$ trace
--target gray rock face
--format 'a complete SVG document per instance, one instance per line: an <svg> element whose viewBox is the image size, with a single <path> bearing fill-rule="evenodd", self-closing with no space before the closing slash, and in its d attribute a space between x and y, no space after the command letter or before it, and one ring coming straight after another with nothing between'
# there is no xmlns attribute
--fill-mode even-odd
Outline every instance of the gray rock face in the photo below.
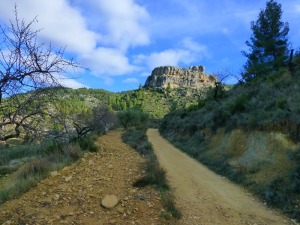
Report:
<svg viewBox="0 0 300 225"><path fill-rule="evenodd" d="M156 67L146 81L144 87L161 88L166 88L170 85L170 88L187 87L199 89L206 87L213 86L217 80L216 76L205 74L203 66L192 66L187 69L179 67L169 66L162 66L160 67Z"/></svg>

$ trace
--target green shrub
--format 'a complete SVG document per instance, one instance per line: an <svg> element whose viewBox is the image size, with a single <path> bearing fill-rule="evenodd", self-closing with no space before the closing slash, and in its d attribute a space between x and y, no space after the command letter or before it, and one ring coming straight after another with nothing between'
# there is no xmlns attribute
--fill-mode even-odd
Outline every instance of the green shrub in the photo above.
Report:
<svg viewBox="0 0 300 225"><path fill-rule="evenodd" d="M32 176L36 176L41 177L45 176L50 170L51 168L51 164L45 159L34 159L28 163L19 170L17 174L18 179L27 179Z"/></svg>
<svg viewBox="0 0 300 225"><path fill-rule="evenodd" d="M82 153L81 149L79 145L80 144L71 144L73 143L70 144L66 146L64 151L66 155L72 159L74 161L78 160L81 157Z"/></svg>
<svg viewBox="0 0 300 225"><path fill-rule="evenodd" d="M0 169L0 177L7 174L13 173L16 169L16 168L8 166L1 166Z"/></svg>
<svg viewBox="0 0 300 225"><path fill-rule="evenodd" d="M291 171L290 176L290 182L293 189L296 194L300 194L300 149L295 150L297 151L293 151L289 152L289 157L291 161L295 163L295 166L293 170Z"/></svg>
<svg viewBox="0 0 300 225"><path fill-rule="evenodd" d="M286 99L281 97L282 98L277 99L276 103L277 107L281 109L285 109L287 106L287 100Z"/></svg>
<svg viewBox="0 0 300 225"><path fill-rule="evenodd" d="M31 145L33 146L27 145L21 145L19 146L15 146L6 148L2 147L0 147L0 167L1 165L5 165L8 163L12 160L19 159L30 156L36 156L41 154L41 152L39 146L37 146Z"/></svg>
<svg viewBox="0 0 300 225"><path fill-rule="evenodd" d="M299 219L300 217L300 213L297 208L297 202L295 193L292 186L291 186L289 180L288 182L288 178L280 177L276 177L278 178L273 179L270 183L264 186L257 190L257 193L265 199L267 203L273 206L283 209L283 211L290 214L295 218Z"/></svg>
<svg viewBox="0 0 300 225"><path fill-rule="evenodd" d="M243 93L238 97L230 104L229 105L229 110L231 114L234 114L238 112L244 112L246 109L246 105L250 98L248 94L244 93Z"/></svg>
<svg viewBox="0 0 300 225"><path fill-rule="evenodd" d="M33 187L42 179L45 178L50 171L59 169L79 159L82 155L81 144L86 150L93 151L97 151L97 147L95 143L97 136L91 133L80 140L71 140L71 143L67 143L53 140L47 140L39 145L30 145L26 144L5 148L0 148L0 176L8 174L16 171L15 176L12 176L12 183L0 189L0 205L6 201L19 196Z"/></svg>
<svg viewBox="0 0 300 225"><path fill-rule="evenodd" d="M92 133L89 134L84 137L82 137L80 138L75 140L75 143L78 143L81 149L84 151L96 152L98 151L98 147L97 147L95 142L97 138L97 135L96 135Z"/></svg>
<svg viewBox="0 0 300 225"><path fill-rule="evenodd" d="M148 156L149 155L152 153L152 147L150 143L149 143L145 132L144 131L133 128L131 128L122 135L122 138L124 142L128 144L139 153L142 155Z"/></svg>
<svg viewBox="0 0 300 225"><path fill-rule="evenodd" d="M135 183L135 186L141 186L154 185L160 190L169 190L169 186L166 179L166 171L162 168L160 166L155 156L151 156L147 161L145 165L145 167L146 175Z"/></svg>
<svg viewBox="0 0 300 225"><path fill-rule="evenodd" d="M180 118L183 119L189 114L185 111L184 111L180 114Z"/></svg>
<svg viewBox="0 0 300 225"><path fill-rule="evenodd" d="M176 209L173 196L167 191L170 189L167 180L166 175L166 171L160 166L158 161L153 151L151 143L149 142L147 138L145 129L141 129L131 128L126 131L122 136L123 141L128 144L138 152L142 155L147 156L147 160L144 166L145 174L142 178L136 181L133 185L135 187L144 187L149 185L153 185L160 191L161 195L162 202L167 211L167 212L162 215L164 218L169 219L169 214L176 218L180 218L181 216L180 212Z"/></svg>
<svg viewBox="0 0 300 225"><path fill-rule="evenodd" d="M38 180L34 177L31 176L26 179L21 178L21 179L17 180L19 181L14 183L13 184L2 189L0 189L0 205L7 201L17 197L29 190L33 187L37 185Z"/></svg>
<svg viewBox="0 0 300 225"><path fill-rule="evenodd" d="M213 122L211 127L215 132L220 126L224 126L225 124L228 120L229 117L230 119L230 113L224 108L223 108L220 107L215 109L212 116L212 120Z"/></svg>
<svg viewBox="0 0 300 225"><path fill-rule="evenodd" d="M188 112L194 111L199 109L198 105L196 104L191 104L193 105L189 105L187 109Z"/></svg>
<svg viewBox="0 0 300 225"><path fill-rule="evenodd" d="M63 154L64 146L65 148L65 143L61 142L62 141L46 140L46 142L42 145L44 149L44 152L49 155L54 154Z"/></svg>
<svg viewBox="0 0 300 225"><path fill-rule="evenodd" d="M162 191L161 194L161 196L164 208L168 209L167 210L174 218L179 219L180 219L182 215L181 213L176 207L174 203L174 197L172 193L168 191ZM167 219L171 219L168 216L168 214L165 214L165 218Z"/></svg>
<svg viewBox="0 0 300 225"><path fill-rule="evenodd" d="M118 120L119 118L119 123L122 125L125 130L130 127L132 127L134 126L140 129L146 129L148 124L149 116L147 113L137 110L128 110L126 111L122 111L117 114Z"/></svg>
<svg viewBox="0 0 300 225"><path fill-rule="evenodd" d="M13 139L9 139L5 142L9 145L14 145L12 146L21 145L22 144L22 140L21 139L11 138Z"/></svg>
<svg viewBox="0 0 300 225"><path fill-rule="evenodd" d="M296 77L300 76L300 51L298 50L295 54L293 61L293 69L292 74L295 78Z"/></svg>

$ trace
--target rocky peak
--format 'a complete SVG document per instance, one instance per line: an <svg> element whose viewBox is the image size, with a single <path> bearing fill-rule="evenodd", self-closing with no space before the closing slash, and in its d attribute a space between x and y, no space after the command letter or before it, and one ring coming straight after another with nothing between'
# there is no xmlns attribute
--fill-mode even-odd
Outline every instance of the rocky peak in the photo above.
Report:
<svg viewBox="0 0 300 225"><path fill-rule="evenodd" d="M171 66L162 66L160 67L155 67L151 74L147 79L144 86L146 87L159 88L167 88L168 86L171 88L188 87L192 88L199 89L206 87L213 86L217 80L216 76L205 74L203 66L191 66L187 69L179 67Z"/></svg>

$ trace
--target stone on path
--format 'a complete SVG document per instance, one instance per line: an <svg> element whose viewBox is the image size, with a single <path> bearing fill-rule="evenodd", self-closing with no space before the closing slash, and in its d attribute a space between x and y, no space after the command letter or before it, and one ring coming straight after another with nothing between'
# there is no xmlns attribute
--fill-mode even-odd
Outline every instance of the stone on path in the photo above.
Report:
<svg viewBox="0 0 300 225"><path fill-rule="evenodd" d="M69 176L65 178L66 183L67 182L71 180L72 178L72 176Z"/></svg>
<svg viewBox="0 0 300 225"><path fill-rule="evenodd" d="M53 177L54 177L58 175L59 175L58 171L52 171L51 173L50 171L50 176Z"/></svg>
<svg viewBox="0 0 300 225"><path fill-rule="evenodd" d="M102 199L101 204L104 208L111 209L115 207L118 203L119 202L118 198L114 195L107 195Z"/></svg>

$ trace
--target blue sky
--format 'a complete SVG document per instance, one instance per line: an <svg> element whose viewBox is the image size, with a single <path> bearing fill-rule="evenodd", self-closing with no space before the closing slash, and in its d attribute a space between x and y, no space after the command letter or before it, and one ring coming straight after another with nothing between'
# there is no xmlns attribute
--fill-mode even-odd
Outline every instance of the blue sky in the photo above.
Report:
<svg viewBox="0 0 300 225"><path fill-rule="evenodd" d="M155 67L168 65L186 67L194 65L204 65L208 74L224 70L228 70L237 75L241 73L242 67L247 59L240 52L247 49L245 42L251 35L250 22L257 19L259 11L264 8L266 1L262 0L162 0L35 0L0 0L0 24L8 23L9 19L13 19L13 10L15 2L18 8L19 16L29 23L36 15L39 22L33 25L33 29L42 29L38 35L40 41L46 43L50 42L57 47L66 46L65 57L71 57L81 65L90 69L89 71L79 71L75 74L65 74L64 76L79 77L75 80L65 79L61 82L65 85L73 88L84 87L105 89L111 91L121 91L133 89L144 83L147 77ZM300 0L276 1L282 4L283 22L289 22L290 28L289 39L294 49L300 49Z"/></svg>

